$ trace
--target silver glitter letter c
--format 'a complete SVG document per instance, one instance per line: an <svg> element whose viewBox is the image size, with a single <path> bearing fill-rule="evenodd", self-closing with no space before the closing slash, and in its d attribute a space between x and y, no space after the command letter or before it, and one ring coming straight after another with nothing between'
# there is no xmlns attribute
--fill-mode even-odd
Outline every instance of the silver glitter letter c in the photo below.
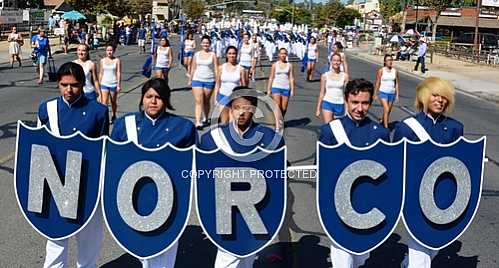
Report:
<svg viewBox="0 0 499 268"><path fill-rule="evenodd" d="M267 188L266 181L262 173L257 172L255 168L216 168L214 174L215 183L216 213L216 226L217 234L223 234L225 235L232 234L232 208L237 207L252 234L269 234L255 206L265 198ZM233 183L250 183L250 189L246 191L232 191L231 187Z"/></svg>
<svg viewBox="0 0 499 268"><path fill-rule="evenodd" d="M370 229L380 224L385 219L385 215L375 207L368 212L363 214L359 213L353 208L351 200L351 192L353 184L359 177L366 176L371 178L374 180L378 179L380 176L386 172L386 168L379 163L371 160L358 160L346 167L339 176L334 192L334 204L339 217L347 226L357 229Z"/></svg>
<svg viewBox="0 0 499 268"><path fill-rule="evenodd" d="M424 173L419 192L419 197L421 209L426 218L434 223L443 225L453 222L462 215L468 205L471 195L471 178L467 167L463 162L453 157L442 157L431 164ZM457 186L457 191L456 196L452 204L445 209L440 209L435 202L434 191L435 185L439 176L446 172L450 173L454 176Z"/></svg>
<svg viewBox="0 0 499 268"><path fill-rule="evenodd" d="M78 204L82 158L82 153L68 150L66 159L65 182L63 185L49 150L47 146L33 144L31 148L30 173L29 174L28 211L42 213L44 190L44 182L46 181L51 192L55 203L62 218L77 219Z"/></svg>
<svg viewBox="0 0 499 268"><path fill-rule="evenodd" d="M123 220L132 228L141 232L148 232L156 230L166 222L171 213L173 207L174 193L172 183L169 175L163 168L154 162L150 161L139 161L129 166L124 172L118 185L117 194L117 198L118 210ZM143 177L148 177L154 181L158 192L158 197L156 206L152 212L148 215L143 216L137 213L133 205L133 193L136 183Z"/></svg>

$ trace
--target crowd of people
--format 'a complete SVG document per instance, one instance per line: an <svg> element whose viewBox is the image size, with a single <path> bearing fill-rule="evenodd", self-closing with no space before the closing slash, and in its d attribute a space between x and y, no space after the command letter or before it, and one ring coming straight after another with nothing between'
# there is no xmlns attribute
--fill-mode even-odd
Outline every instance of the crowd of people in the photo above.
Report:
<svg viewBox="0 0 499 268"><path fill-rule="evenodd" d="M132 141L148 148L159 147L168 142L181 149L196 144L202 149L211 150L217 148L234 153L249 153L257 145L273 150L285 145L284 137L279 134L286 125L276 119L274 128L258 124L253 118L258 101L249 85L254 81L263 60L270 62L271 66L267 79L266 92L275 103L279 113L285 116L290 100L296 93L295 79L300 75L312 83L317 62L322 59L329 66L321 76L315 115L323 120L319 141L327 145L345 143L360 147L372 145L379 139L390 141L390 113L395 102L399 102L401 85L398 72L393 63L393 55L384 56L384 66L377 71L375 82L350 77L347 59L343 49L345 45L339 32L321 33L306 26L280 25L269 24L257 26L253 22L229 21L214 21L200 26L200 32L181 33L181 59L193 96L194 122L173 113L169 83L169 72L174 64L174 52L168 38L168 31L158 26L139 27L136 36L139 53L145 53L148 39L151 43L151 78L142 86L139 110L117 118L117 96L122 87L122 61L115 56L116 45L105 45L105 58L96 63L91 60L89 44L78 44L76 59L61 66L56 74L60 96L40 104L38 120L59 135L69 135L78 130L89 137L96 138L105 134L117 141ZM395 125L393 141L397 141L405 137L414 141L432 139L441 143L450 143L463 135L463 125L445 114L455 105L454 89L450 82L431 76L416 87L415 106L419 113ZM97 214L78 236L77 267L95 267L102 242L102 215ZM68 240L48 241L44 267L66 267L67 263ZM436 252L425 248L410 240L408 258L402 263L407 267L429 267ZM370 255L356 256L348 253L333 243L330 256L334 267L359 267ZM219 249L214 267L252 267L255 257L237 258ZM143 267L174 267L177 250L176 244L167 251L154 258L141 260ZM220 111L219 125L198 138L198 131L210 124L211 99L213 92ZM47 49L47 53L39 57L40 80L43 78L43 57L50 57L50 46L37 38L34 45L40 50ZM244 139L250 139L257 131L264 134L254 146L243 145L230 134L234 132ZM383 113L379 119L372 120L366 115L376 99L383 106ZM304 73L295 72L297 63L290 61L290 57L297 57ZM281 141L272 149L270 141L276 134ZM107 106L110 102L112 112L110 121ZM124 45L130 44L125 30ZM320 53L322 46L326 47L327 53ZM81 117L82 111L92 116ZM38 38L45 38L42 30ZM115 123L110 133L110 123ZM16 40L13 31L12 40Z"/></svg>

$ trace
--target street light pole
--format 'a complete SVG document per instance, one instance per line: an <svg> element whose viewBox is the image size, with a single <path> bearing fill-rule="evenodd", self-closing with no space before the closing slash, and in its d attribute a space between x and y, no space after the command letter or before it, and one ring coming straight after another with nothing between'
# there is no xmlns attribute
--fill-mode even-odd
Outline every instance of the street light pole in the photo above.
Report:
<svg viewBox="0 0 499 268"><path fill-rule="evenodd" d="M418 13L419 7L418 9L419 3L419 2L420 1L416 0L416 15L415 28L415 32L419 32L418 29Z"/></svg>
<svg viewBox="0 0 499 268"><path fill-rule="evenodd" d="M477 0L476 17L475 31L474 42L474 46L477 58L477 62L479 63L480 59L480 51L479 42L480 44L479 35L479 23L481 4L482 0Z"/></svg>

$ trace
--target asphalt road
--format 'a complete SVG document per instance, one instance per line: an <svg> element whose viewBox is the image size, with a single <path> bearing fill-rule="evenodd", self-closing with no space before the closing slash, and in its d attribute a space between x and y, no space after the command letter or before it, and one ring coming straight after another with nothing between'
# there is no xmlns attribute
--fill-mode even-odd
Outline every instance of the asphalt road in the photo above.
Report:
<svg viewBox="0 0 499 268"><path fill-rule="evenodd" d="M43 263L45 251L43 238L32 230L19 211L14 193L13 180L13 153L15 146L16 120L35 122L37 109L40 102L58 94L55 83L46 82L43 86L37 86L33 67L10 70L3 64L0 68L0 229L0 267L40 267ZM483 135L487 136L487 156L490 160L485 166L483 193L479 210L473 223L463 236L440 253L433 262L434 267L497 267L499 234L495 228L499 225L497 209L499 202L499 110L497 105L458 93L456 108L452 116L464 123L466 137L475 139ZM287 218L277 240L260 254L254 267L330 267L329 256L329 242L320 226L315 207L315 181L303 178L291 180L289 184ZM288 159L292 165L311 165L315 156L315 145L321 121L314 116L316 102L319 89L319 73L315 74L315 82L305 82L303 74L299 72L299 64L295 63L297 94L291 101L286 118L285 136L288 147ZM216 251L215 247L204 237L192 210L190 223L181 239L175 267L212 267ZM119 47L117 53L124 62L124 89L119 99L119 114L137 110L140 96L139 86L145 79L139 74L145 56L137 55L136 47ZM398 267L407 249L405 243L407 235L400 225L396 231L383 245L373 252L365 267ZM193 119L193 100L190 90L186 86L185 69L176 66L170 74L170 85L173 90L172 100L177 114ZM100 267L140 267L138 261L120 249L106 232L104 244L99 261ZM413 113L414 88L421 81L413 76L401 74L401 100L392 113L392 120L399 120ZM374 80L377 66L351 55L348 59L352 77ZM265 61L262 70L258 72L257 83L250 85L264 92L270 65ZM76 57L73 52L68 55L55 56L57 66ZM375 103L370 115L376 119L381 114L381 107ZM271 253L277 253L284 259L272 262L267 257ZM75 243L71 239L70 259L74 261ZM97 61L104 52L100 50L91 57ZM325 59L319 63L319 70L323 69L326 63Z"/></svg>

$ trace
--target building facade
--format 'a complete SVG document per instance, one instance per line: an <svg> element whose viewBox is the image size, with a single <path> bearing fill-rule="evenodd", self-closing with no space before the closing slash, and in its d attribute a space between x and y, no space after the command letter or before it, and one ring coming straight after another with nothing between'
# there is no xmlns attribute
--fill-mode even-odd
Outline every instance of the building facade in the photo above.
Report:
<svg viewBox="0 0 499 268"><path fill-rule="evenodd" d="M14 9L18 8L17 2L19 2L16 0L0 0L0 9Z"/></svg>

